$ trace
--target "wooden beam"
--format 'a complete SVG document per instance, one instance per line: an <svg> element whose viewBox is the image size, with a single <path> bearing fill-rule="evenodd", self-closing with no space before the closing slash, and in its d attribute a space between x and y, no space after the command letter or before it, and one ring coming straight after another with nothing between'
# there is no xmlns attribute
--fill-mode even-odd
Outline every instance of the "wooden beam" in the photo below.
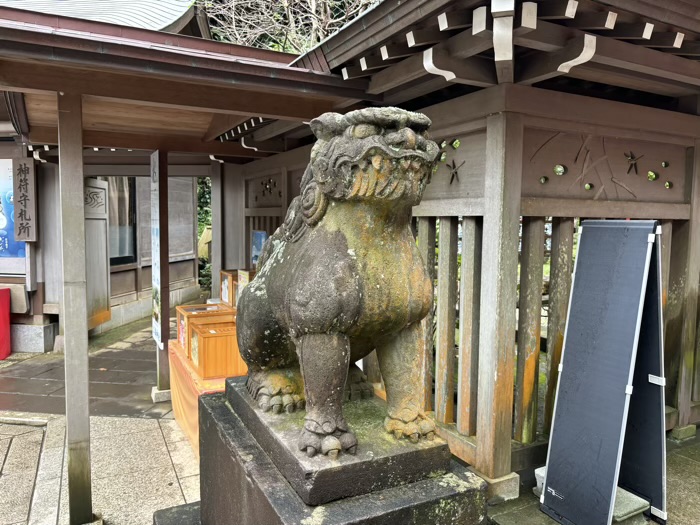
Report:
<svg viewBox="0 0 700 525"><path fill-rule="evenodd" d="M616 24L615 28L606 33L606 36L620 40L650 40L654 31L654 24L646 22L642 22L640 23L622 23Z"/></svg>
<svg viewBox="0 0 700 525"><path fill-rule="evenodd" d="M612 219L622 217L633 219L653 219L686 220L690 217L690 205L686 204L632 201L608 201L584 199L536 198L524 197L521 202L523 216L537 216L570 217L573 213L582 218L607 218Z"/></svg>
<svg viewBox="0 0 700 525"><path fill-rule="evenodd" d="M490 478L501 477L511 472L511 446L515 357L514 347L518 254L518 232L520 217L523 124L519 116L504 112L487 117L486 169L484 192L485 207L483 222L482 254L481 299L479 338L479 355L477 433L478 444L475 468Z"/></svg>
<svg viewBox="0 0 700 525"><path fill-rule="evenodd" d="M361 66L355 65L351 65L342 68L341 72L343 79L347 80L351 80L357 78L370 76L372 73L369 71L362 69Z"/></svg>
<svg viewBox="0 0 700 525"><path fill-rule="evenodd" d="M590 31L590 30L603 31L611 30L615 28L618 15L616 12L610 11L603 11L599 12L579 13L574 19L567 22L567 26L581 30Z"/></svg>
<svg viewBox="0 0 700 525"><path fill-rule="evenodd" d="M649 40L643 44L645 47L663 49L680 49L684 43L685 34L681 32L655 32Z"/></svg>
<svg viewBox="0 0 700 525"><path fill-rule="evenodd" d="M169 151L184 153L201 153L228 156L232 157L261 158L267 155L243 148L240 144L229 142L202 142L187 136L163 135L147 135L85 130L83 134L83 142L86 147L115 148L153 150L169 148ZM58 134L56 128L33 127L28 138L34 144L58 144Z"/></svg>
<svg viewBox="0 0 700 525"><path fill-rule="evenodd" d="M546 0L538 3L538 18L545 20L575 19L578 6L578 2L575 0Z"/></svg>
<svg viewBox="0 0 700 525"><path fill-rule="evenodd" d="M468 28L472 26L473 16L472 10L463 9L455 11L445 12L438 15L438 23L440 31L445 31Z"/></svg>
<svg viewBox="0 0 700 525"><path fill-rule="evenodd" d="M574 38L560 51L540 56L536 55L523 59L518 65L518 75L516 80L520 84L530 85L551 78L569 73L572 68L587 62L593 58L596 48L596 36L586 34L581 37Z"/></svg>
<svg viewBox="0 0 700 525"><path fill-rule="evenodd" d="M214 114L208 129L202 138L202 142L209 142L214 140L225 133L248 120L249 117L226 114Z"/></svg>
<svg viewBox="0 0 700 525"><path fill-rule="evenodd" d="M90 438L88 352L87 279L85 227L82 128L82 97L78 94L58 94L58 141L61 153L59 160L59 198L61 233L62 289L60 310L64 328L66 426L66 449L70 523L74 525L93 522L90 447Z"/></svg>
<svg viewBox="0 0 700 525"><path fill-rule="evenodd" d="M252 114L268 118L294 120L308 120L333 109L333 101L317 96L289 95L270 90L241 90L230 87L181 82L151 77L142 77L137 80L134 76L25 62L0 60L0 86L7 90L34 92L77 92L109 99L128 100L134 103L160 107L179 108L216 113L225 113L248 117Z"/></svg>

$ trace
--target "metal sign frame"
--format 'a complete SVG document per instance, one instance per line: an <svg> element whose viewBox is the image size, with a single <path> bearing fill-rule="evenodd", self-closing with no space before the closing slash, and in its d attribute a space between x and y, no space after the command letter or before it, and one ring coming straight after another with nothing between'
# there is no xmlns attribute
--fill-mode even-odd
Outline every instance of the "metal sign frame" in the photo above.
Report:
<svg viewBox="0 0 700 525"><path fill-rule="evenodd" d="M666 519L665 436L663 350L663 319L661 307L661 232L656 221L583 221L580 232L559 377L547 461L547 468L541 501L541 510L560 523L567 525L611 525L618 484L650 502L652 518L664 524ZM602 406L600 402L602 394L609 394L609 402ZM640 345L640 332L646 336ZM658 411L661 415L644 416Z"/></svg>

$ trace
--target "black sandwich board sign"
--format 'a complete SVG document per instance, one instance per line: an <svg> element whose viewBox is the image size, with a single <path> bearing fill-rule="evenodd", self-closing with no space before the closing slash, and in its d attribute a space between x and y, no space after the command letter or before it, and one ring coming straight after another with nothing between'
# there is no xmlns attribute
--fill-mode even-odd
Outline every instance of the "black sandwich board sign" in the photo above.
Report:
<svg viewBox="0 0 700 525"><path fill-rule="evenodd" d="M584 221L581 227L549 446L546 475L541 500L541 509L558 522L567 525L611 525L617 485L650 502L652 519L663 524L666 520L665 405L664 392L660 227L656 221Z"/></svg>

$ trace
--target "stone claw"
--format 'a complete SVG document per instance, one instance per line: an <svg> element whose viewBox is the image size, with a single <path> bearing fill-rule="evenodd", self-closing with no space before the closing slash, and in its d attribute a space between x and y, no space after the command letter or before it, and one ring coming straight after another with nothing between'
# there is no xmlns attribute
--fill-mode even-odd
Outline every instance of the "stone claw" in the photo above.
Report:
<svg viewBox="0 0 700 525"><path fill-rule="evenodd" d="M310 446L306 448L306 453L308 457L314 457L316 453L316 449Z"/></svg>
<svg viewBox="0 0 700 525"><path fill-rule="evenodd" d="M256 401L261 410L275 414L280 414L285 411L291 413L305 408L305 401L303 395L303 382L299 369L291 369L256 370L249 375L246 385L247 390Z"/></svg>
<svg viewBox="0 0 700 525"><path fill-rule="evenodd" d="M329 435L322 439L321 450L324 455L328 455L332 459L337 459L342 447L340 440L336 437L331 435Z"/></svg>
<svg viewBox="0 0 700 525"><path fill-rule="evenodd" d="M417 443L423 438L429 441L435 440L435 423L424 414L416 412L412 420L408 418L393 418L389 416L385 419L385 428L388 432L393 434L396 439L400 439L404 437L408 438L413 443ZM408 412L404 411L401 415L405 415Z"/></svg>

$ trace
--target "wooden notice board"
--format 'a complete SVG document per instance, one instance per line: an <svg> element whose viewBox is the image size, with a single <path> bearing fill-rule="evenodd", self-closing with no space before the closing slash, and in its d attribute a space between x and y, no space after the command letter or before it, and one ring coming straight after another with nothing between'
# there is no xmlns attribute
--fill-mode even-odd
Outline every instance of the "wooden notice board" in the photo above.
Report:
<svg viewBox="0 0 700 525"><path fill-rule="evenodd" d="M660 229L656 221L584 221L582 224L567 323L562 361L550 439L545 482L541 499L543 511L560 523L568 525L611 525L617 485L649 501L651 517L662 524L666 521L664 387L661 294L661 264Z"/></svg>

